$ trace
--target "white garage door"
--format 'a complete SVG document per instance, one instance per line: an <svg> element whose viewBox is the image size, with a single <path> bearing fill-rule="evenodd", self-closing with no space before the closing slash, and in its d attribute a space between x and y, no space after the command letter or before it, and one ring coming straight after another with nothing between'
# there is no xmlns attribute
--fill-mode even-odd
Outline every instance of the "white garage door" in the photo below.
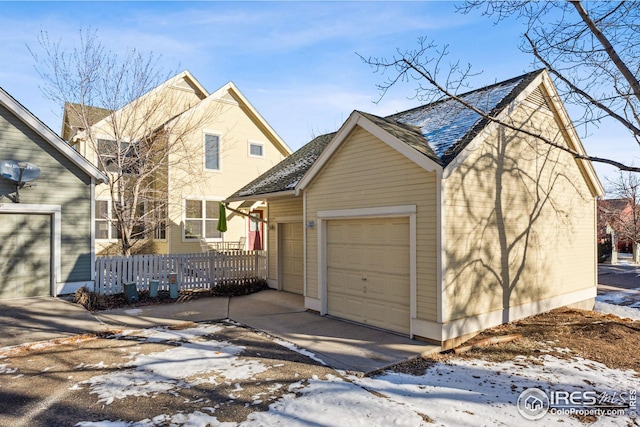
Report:
<svg viewBox="0 0 640 427"><path fill-rule="evenodd" d="M285 223L279 224L280 245L281 279L281 288L282 290L299 294L303 294L304 283L303 280L303 227L300 221L295 223Z"/></svg>
<svg viewBox="0 0 640 427"><path fill-rule="evenodd" d="M406 334L410 334L410 271L409 222L408 218L385 218L378 219L330 220L327 224L327 280L328 314L361 323Z"/></svg>
<svg viewBox="0 0 640 427"><path fill-rule="evenodd" d="M12 214L0 214L0 299L50 295L51 291L51 220L49 215L23 214Z"/></svg>

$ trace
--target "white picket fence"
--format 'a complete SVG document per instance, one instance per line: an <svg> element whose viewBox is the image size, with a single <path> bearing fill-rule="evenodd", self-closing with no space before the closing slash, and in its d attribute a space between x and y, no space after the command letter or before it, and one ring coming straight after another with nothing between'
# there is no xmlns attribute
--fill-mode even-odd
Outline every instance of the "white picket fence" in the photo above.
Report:
<svg viewBox="0 0 640 427"><path fill-rule="evenodd" d="M112 256L106 256L96 257L95 274L95 292L107 295L122 293L124 283L136 283L138 290L148 290L151 280L159 280L159 290L169 290L170 274L176 274L180 289L209 289L219 283L241 283L249 279L265 279L267 272L267 258L266 251L241 251L213 252L207 253L154 255Z"/></svg>

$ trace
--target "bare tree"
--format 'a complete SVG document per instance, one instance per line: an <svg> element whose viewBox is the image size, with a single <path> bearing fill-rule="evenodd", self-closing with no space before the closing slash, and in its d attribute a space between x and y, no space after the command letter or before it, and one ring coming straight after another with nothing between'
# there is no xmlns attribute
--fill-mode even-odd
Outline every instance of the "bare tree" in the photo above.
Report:
<svg viewBox="0 0 640 427"><path fill-rule="evenodd" d="M144 54L134 49L124 49L121 54L108 51L100 41L95 31L80 30L79 46L65 50L60 41L51 41L45 31L40 34L38 50L29 48L36 62L35 67L44 82L41 90L46 98L64 106L67 130L72 126L74 130L67 135L70 143L109 176L108 193L111 203L111 215L103 218L109 222L119 240L121 253L129 256L135 247L148 239L162 234L167 225L168 182L167 173L169 167L178 166L188 170L195 154L185 144L191 134L214 115L213 111L202 111L192 107L205 95L170 89L162 86L171 73L164 74L158 64L159 58L152 53Z"/></svg>
<svg viewBox="0 0 640 427"><path fill-rule="evenodd" d="M528 25L523 37L522 49L532 54L536 63L548 69L554 80L560 96L565 103L578 105L583 113L574 123L588 133L591 125L597 126L606 118L612 118L629 131L640 145L640 84L636 77L640 68L640 27L636 24L640 19L640 4L635 2L589 2L586 7L580 1L560 2L514 1L474 1L467 2L457 9L463 13L482 8L485 15L496 18L497 22L507 19L525 19ZM416 97L422 101L433 101L446 96L461 101L457 95L468 86L470 77L474 76L470 65L461 66L459 62L451 64L447 62L447 46L440 47L424 38L416 49L397 52L392 58L362 58L379 72L392 73L379 87L383 96L388 89L400 81L413 81L417 82ZM581 159L611 165L623 171L640 172L640 168L613 159L581 155L563 146L555 146ZM485 119L499 121L480 109L474 108Z"/></svg>
<svg viewBox="0 0 640 427"><path fill-rule="evenodd" d="M615 180L608 180L608 188L607 192L615 198L614 200L604 200L602 204L604 208L602 214L604 214L608 223L615 232L618 241L629 242L633 247L633 255L634 263L640 263L640 257L640 178L637 174L621 172Z"/></svg>

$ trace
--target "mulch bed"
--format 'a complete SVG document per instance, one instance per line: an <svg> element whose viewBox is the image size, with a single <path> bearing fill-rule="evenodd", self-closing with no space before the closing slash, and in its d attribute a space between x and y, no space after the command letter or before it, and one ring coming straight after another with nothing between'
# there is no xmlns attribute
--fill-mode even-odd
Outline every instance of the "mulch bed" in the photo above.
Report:
<svg viewBox="0 0 640 427"><path fill-rule="evenodd" d="M246 295L268 289L268 286L265 280L249 280L243 283L220 283L209 289L190 289L180 290L177 299L171 299L169 291L158 291L157 297L150 297L148 290L142 290L138 291L138 300L133 301L129 301L124 293L109 295L105 295L94 293L85 287L78 289L74 295L73 302L81 305L91 312L127 307L136 307L159 304L167 304L179 302L183 302L205 297L213 297L217 296L221 297L238 296Z"/></svg>

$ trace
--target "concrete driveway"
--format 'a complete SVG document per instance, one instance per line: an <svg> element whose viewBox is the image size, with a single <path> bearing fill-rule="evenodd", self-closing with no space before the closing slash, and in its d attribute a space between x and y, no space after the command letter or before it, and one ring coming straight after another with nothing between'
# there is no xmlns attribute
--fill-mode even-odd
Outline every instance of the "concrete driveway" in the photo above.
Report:
<svg viewBox="0 0 640 427"><path fill-rule="evenodd" d="M65 337L87 332L98 332L106 329L106 325L101 324L97 318L81 306L72 303L59 298L45 297L34 297L4 300L0 300L0 347L4 347Z"/></svg>
<svg viewBox="0 0 640 427"><path fill-rule="evenodd" d="M248 327L294 344L315 354L332 368L361 373L370 372L424 353L439 351L440 347L391 333L374 329L309 312L304 309L302 296L289 293L269 290L245 296L229 298L224 297L202 298L186 302L102 311L92 314L77 305L55 298L36 298L0 301L0 328L9 333L0 335L0 347L67 336L84 332L96 332L126 328L147 328L156 326L230 319Z"/></svg>

